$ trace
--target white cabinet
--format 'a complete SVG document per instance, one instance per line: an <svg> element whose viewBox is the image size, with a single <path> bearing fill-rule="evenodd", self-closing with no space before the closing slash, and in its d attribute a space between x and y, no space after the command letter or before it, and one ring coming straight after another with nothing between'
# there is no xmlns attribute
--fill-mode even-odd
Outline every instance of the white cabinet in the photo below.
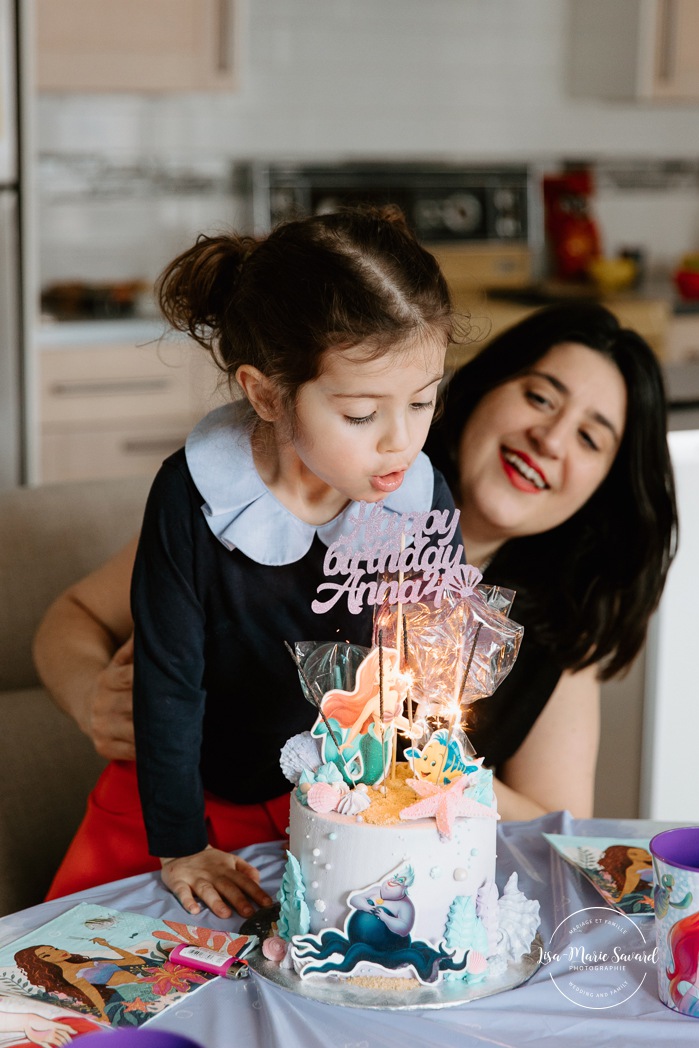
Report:
<svg viewBox="0 0 699 1048"><path fill-rule="evenodd" d="M76 0L36 0L37 86L40 90L109 91L179 91L229 89L235 86L237 36L235 20L236 0Z"/></svg>
<svg viewBox="0 0 699 1048"><path fill-rule="evenodd" d="M571 0L570 76L573 94L614 99L667 100L699 100L699 3L695 0Z"/></svg>
<svg viewBox="0 0 699 1048"><path fill-rule="evenodd" d="M187 340L154 342L136 345L132 342L115 340L107 342L45 347L39 354L40 408L40 480L44 482L136 475L153 476L164 458L181 446L195 422L227 397L225 384L205 352Z"/></svg>

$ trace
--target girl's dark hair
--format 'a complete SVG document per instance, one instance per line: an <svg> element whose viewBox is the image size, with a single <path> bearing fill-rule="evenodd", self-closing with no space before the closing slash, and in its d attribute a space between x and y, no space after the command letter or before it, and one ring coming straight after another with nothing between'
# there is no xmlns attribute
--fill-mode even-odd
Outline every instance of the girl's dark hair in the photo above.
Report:
<svg viewBox="0 0 699 1048"><path fill-rule="evenodd" d="M447 285L435 258L416 241L398 207L352 208L284 223L262 239L238 235L203 236L165 269L157 284L161 310L173 327L190 335L210 352L220 367L232 378L241 364L251 364L276 381L287 404L293 405L299 387L319 375L321 356L330 346L347 348L366 341L371 353L379 356L390 347L427 333L443 337L446 346L452 335L452 310Z"/></svg>
<svg viewBox="0 0 699 1048"><path fill-rule="evenodd" d="M531 610L532 625L528 629L564 668L575 670L600 662L600 679L607 680L627 668L643 644L649 619L660 598L677 543L677 517L672 469L667 444L666 402L660 368L650 346L635 332L622 328L613 314L597 303L567 303L539 310L497 337L451 379L444 400L442 417L432 430L425 448L433 462L445 475L458 501L458 453L461 436L470 414L485 394L529 369L553 346L567 342L582 344L613 362L623 377L627 392L627 414L623 438L609 474L588 501L570 518L547 532L509 540L497 554L497 582L519 590L515 605Z"/></svg>

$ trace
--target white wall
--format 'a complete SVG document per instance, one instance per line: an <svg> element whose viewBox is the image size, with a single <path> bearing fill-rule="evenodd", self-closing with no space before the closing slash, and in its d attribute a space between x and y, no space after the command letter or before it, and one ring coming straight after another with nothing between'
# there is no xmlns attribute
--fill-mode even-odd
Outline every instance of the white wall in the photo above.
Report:
<svg viewBox="0 0 699 1048"><path fill-rule="evenodd" d="M670 433L670 448L675 477L680 525L678 554L669 571L668 579L650 637L644 720L640 816L646 818L692 822L699 820L699 806L694 778L699 732L699 704L697 700L697 615L696 611L699 576L699 429Z"/></svg>
<svg viewBox="0 0 699 1048"><path fill-rule="evenodd" d="M120 158L146 155L204 160L255 157L409 157L554 161L563 156L696 157L699 140L699 105L612 103L571 98L568 89L568 0L238 0L242 14L242 58L239 90L234 93L156 96L120 95L45 95L39 105L38 136L41 151L79 153L92 151ZM696 193L674 194L661 201L657 192L651 195L656 227L644 235L649 202L626 194L626 210L618 211L614 198L598 200L607 251L629 242L652 247L659 233L662 261L699 243L699 210Z"/></svg>

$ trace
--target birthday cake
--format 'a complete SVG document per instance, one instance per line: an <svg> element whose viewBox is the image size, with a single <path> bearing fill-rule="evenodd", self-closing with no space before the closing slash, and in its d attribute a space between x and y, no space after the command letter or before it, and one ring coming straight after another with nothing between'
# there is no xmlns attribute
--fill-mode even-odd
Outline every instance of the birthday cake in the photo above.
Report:
<svg viewBox="0 0 699 1048"><path fill-rule="evenodd" d="M262 945L263 954L305 981L340 980L409 994L412 989L453 980L474 983L499 976L531 949L539 921L539 904L523 897L514 873L500 894L496 882L497 808L491 772L474 752L465 729L469 704L492 693L515 660L523 629L507 617L513 595L480 586L481 575L456 557L450 565L443 549L437 563L415 521L403 520L399 551L392 549L390 538L352 554L352 594L370 592L374 610L373 644L368 649L345 642L298 642L287 646L296 663L304 696L318 711L312 730L290 738L281 751L280 766L293 787L290 806L289 846L279 894L279 917ZM363 557L374 571L382 557L394 567L377 583L364 584L360 565ZM345 548L329 548L327 576L331 577ZM438 521L446 539L454 533L455 521ZM346 583L318 587L339 594Z"/></svg>
<svg viewBox="0 0 699 1048"><path fill-rule="evenodd" d="M373 720L355 747L346 717L337 709L337 689L323 696L322 712L312 732L290 739L282 752L281 767L296 787L291 795L288 856L279 894L280 914L274 938L262 946L266 956L294 969L302 979L346 978L376 987L377 979L403 990L457 978L471 984L498 975L530 949L539 921L539 903L527 900L519 890L515 873L500 896L495 882L497 810L490 770L483 768L480 758L465 755L462 743L447 727L433 731L423 746L408 747L404 761L391 763L393 721L382 734ZM376 658L375 648L357 670L357 705L367 697L362 675ZM393 687L400 696L398 674L388 671L384 718L395 716L389 700ZM387 771L374 783L363 781L383 756ZM388 667L395 663L396 651L386 653ZM352 691L340 696L348 702Z"/></svg>

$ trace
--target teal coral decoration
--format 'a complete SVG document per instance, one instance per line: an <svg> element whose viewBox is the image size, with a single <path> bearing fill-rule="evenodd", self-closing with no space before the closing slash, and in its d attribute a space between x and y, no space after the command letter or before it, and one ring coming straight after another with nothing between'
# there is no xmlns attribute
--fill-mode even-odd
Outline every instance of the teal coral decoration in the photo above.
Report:
<svg viewBox="0 0 699 1048"><path fill-rule="evenodd" d="M482 922L477 915L475 902L471 896L458 896L452 902L447 919L445 938L446 946L452 951L474 951L487 957L488 951L488 934ZM466 973L460 977L467 982L477 982L485 977L486 970L476 973L469 973L467 965ZM456 977L451 973L451 979Z"/></svg>
<svg viewBox="0 0 699 1048"><path fill-rule="evenodd" d="M294 936L307 934L310 928L310 914L305 899L306 892L300 867L298 860L287 850L287 861L277 898L280 903L280 914L278 922L278 932L281 938L289 943Z"/></svg>

